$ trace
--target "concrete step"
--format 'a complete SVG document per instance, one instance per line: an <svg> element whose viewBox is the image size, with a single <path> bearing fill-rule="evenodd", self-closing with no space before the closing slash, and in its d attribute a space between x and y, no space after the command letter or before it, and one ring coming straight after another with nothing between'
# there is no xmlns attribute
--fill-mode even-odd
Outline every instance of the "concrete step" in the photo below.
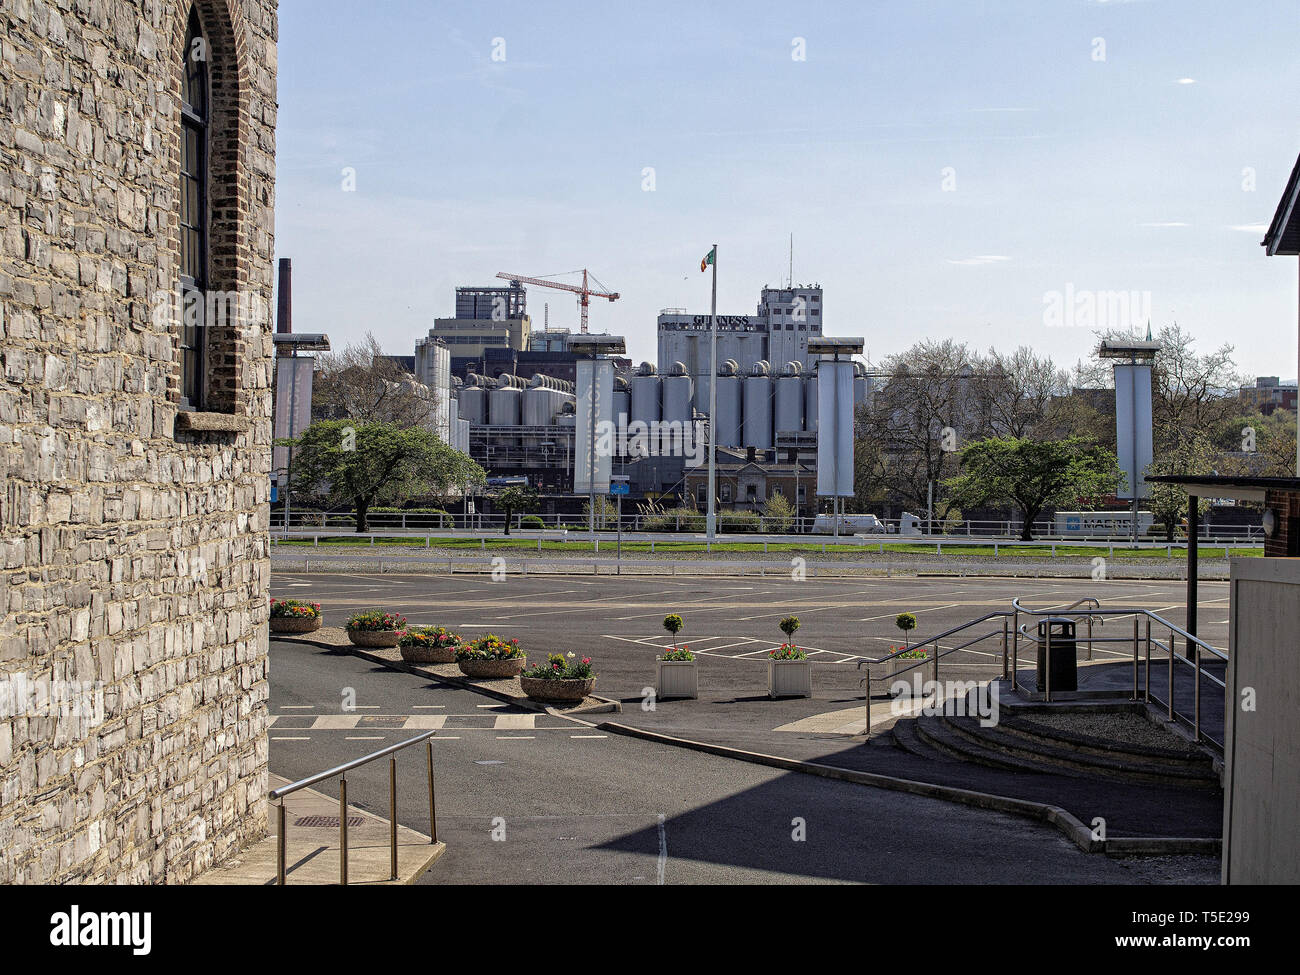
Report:
<svg viewBox="0 0 1300 975"><path fill-rule="evenodd" d="M1069 736L1047 726L1003 714L997 727L1005 733L1036 742L1045 742L1093 756L1118 758L1122 760L1213 771L1213 758L1190 746L1185 750L1179 750L1109 742L1078 736Z"/></svg>
<svg viewBox="0 0 1300 975"><path fill-rule="evenodd" d="M1081 750L1056 738L1038 737L1025 733L1009 733L1000 726L984 728L977 719L949 715L929 720L941 723L953 734L961 738L980 755L987 759L989 755L1036 770L1118 778L1128 781L1216 788L1220 782L1207 759L1202 765L1163 762L1149 755L1117 749L1108 754L1096 754Z"/></svg>
<svg viewBox="0 0 1300 975"><path fill-rule="evenodd" d="M948 760L977 764L1009 771L1034 773L1048 771L1059 774L1060 769L1047 769L1040 765L1018 759L1011 755L982 747L948 726L941 717L922 717L917 719L915 728L918 739L931 749L938 752Z"/></svg>

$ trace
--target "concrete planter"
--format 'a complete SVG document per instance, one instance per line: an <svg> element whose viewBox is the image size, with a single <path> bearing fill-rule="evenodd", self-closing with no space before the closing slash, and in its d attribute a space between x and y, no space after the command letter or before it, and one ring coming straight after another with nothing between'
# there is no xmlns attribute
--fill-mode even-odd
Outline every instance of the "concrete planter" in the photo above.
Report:
<svg viewBox="0 0 1300 975"><path fill-rule="evenodd" d="M886 661L885 677L890 680L910 666L915 669L907 671L906 677L910 679L912 675L920 673L924 679L926 669L924 665L928 660L928 653L925 662L919 658L894 658ZM918 663L923 665L916 667Z"/></svg>
<svg viewBox="0 0 1300 975"><path fill-rule="evenodd" d="M273 617L269 619L270 633L291 634L297 634L313 632L320 629L322 624L321 616L304 618L298 617Z"/></svg>
<svg viewBox="0 0 1300 975"><path fill-rule="evenodd" d="M780 660L768 659L769 697L773 698L786 697L801 697L808 698L812 696L811 679L811 660Z"/></svg>
<svg viewBox="0 0 1300 975"><path fill-rule="evenodd" d="M458 661L458 667L465 676L473 678L488 679L503 679L518 676L526 665L526 657L496 660L475 660L471 659Z"/></svg>
<svg viewBox="0 0 1300 975"><path fill-rule="evenodd" d="M580 702L591 693L596 680L594 676L586 679L560 680L521 676L520 680L523 691L529 698L540 701L573 703Z"/></svg>
<svg viewBox="0 0 1300 975"><path fill-rule="evenodd" d="M403 646L399 646L402 660L409 663L426 663L447 664L455 662L455 647Z"/></svg>
<svg viewBox="0 0 1300 975"><path fill-rule="evenodd" d="M675 698L698 699L698 680L697 661L668 661L656 659L656 695L657 699Z"/></svg>
<svg viewBox="0 0 1300 975"><path fill-rule="evenodd" d="M345 631L351 643L357 646L371 648L389 648L397 646L399 635L397 630L355 630L350 628Z"/></svg>

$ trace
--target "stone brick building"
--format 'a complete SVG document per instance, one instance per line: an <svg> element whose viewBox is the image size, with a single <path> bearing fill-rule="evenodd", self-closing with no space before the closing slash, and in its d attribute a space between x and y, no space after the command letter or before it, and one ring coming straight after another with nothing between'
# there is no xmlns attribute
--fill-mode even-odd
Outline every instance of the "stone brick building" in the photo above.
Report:
<svg viewBox="0 0 1300 975"><path fill-rule="evenodd" d="M271 425L269 309L272 285L276 52L276 0L0 0L0 528L0 882L182 882L266 832L268 515Z"/></svg>

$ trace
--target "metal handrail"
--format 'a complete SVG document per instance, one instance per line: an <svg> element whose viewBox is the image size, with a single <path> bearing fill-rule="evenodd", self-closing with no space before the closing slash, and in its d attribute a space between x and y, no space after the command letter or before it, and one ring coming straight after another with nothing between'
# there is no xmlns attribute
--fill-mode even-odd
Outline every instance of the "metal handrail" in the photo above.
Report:
<svg viewBox="0 0 1300 975"><path fill-rule="evenodd" d="M430 844L437 844L436 813L433 756L431 740L436 734L436 730L430 730L410 739L381 749L359 758L268 792L269 800L278 800L277 813L278 838L277 855L277 885L286 885L286 868L287 824L284 798L300 790L334 777L339 777L340 869L340 885L348 885L347 783L346 773L389 755L389 774L390 796L389 811L391 880L398 879L396 788L396 752L421 742L426 742L427 786L429 801L430 831Z"/></svg>
<svg viewBox="0 0 1300 975"><path fill-rule="evenodd" d="M870 665L889 661L910 650L933 645L934 653L932 659L928 656L891 674L890 679L931 662L933 668L933 679L937 684L939 672L939 660L947 655L967 648L986 639L1000 635L996 630L945 650L940 650L938 641L993 618L1003 618L1003 624L1001 632L1003 656L1003 678L1007 673L1007 655L1008 633L1007 619L1014 614L1007 611L995 611L944 631L923 641L910 641L908 646L876 659L865 658L858 661L857 668L868 667L866 676L859 682L865 686L864 716L864 740L869 740L871 724L871 676Z"/></svg>
<svg viewBox="0 0 1300 975"><path fill-rule="evenodd" d="M1019 596L1011 601L1017 617L1012 642L1018 647L1019 636L1045 645L1046 682L1043 691L1045 700L1051 701L1050 673L1051 635L1049 630L1046 641L1029 632L1029 624L1018 624L1018 615L1022 612L1030 616L1086 616L1090 627L1089 639L1091 644L1091 626L1094 619L1104 623L1105 617L1133 617L1133 682L1132 699L1138 701L1141 682L1143 700L1165 706L1170 721L1181 720L1191 725L1197 742L1206 742L1222 752L1224 743L1202 731L1201 712L1201 682L1205 678L1226 691L1226 683L1204 669L1202 659L1204 651L1226 664L1229 658L1224 652L1154 612L1143 608L1101 609L1099 604L1085 613L1070 613L1070 607L1063 609L1031 609L1022 605ZM1193 669L1194 675L1194 703L1191 718L1178 712L1174 700L1174 665L1176 660ZM1151 649L1153 644L1167 653L1167 699L1163 702L1151 692ZM1169 644L1151 638L1152 622L1169 630ZM1191 659L1176 652L1176 640L1181 637L1191 653ZM1140 657L1145 657L1145 681L1139 681ZM1095 642L1130 642L1123 639L1106 638ZM1145 654L1139 652L1139 643L1145 646ZM1145 631L1141 632L1141 620L1145 620Z"/></svg>

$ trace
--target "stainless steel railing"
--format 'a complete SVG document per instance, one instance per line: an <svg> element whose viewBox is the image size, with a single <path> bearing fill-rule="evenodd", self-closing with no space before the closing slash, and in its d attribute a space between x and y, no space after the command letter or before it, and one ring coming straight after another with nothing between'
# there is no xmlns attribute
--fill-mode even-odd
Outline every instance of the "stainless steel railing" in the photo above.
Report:
<svg viewBox="0 0 1300 975"><path fill-rule="evenodd" d="M277 885L286 885L286 870L287 822L284 798L300 790L335 777L339 779L340 864L340 884L348 885L348 811L346 773L384 757L389 756L389 810L391 879L396 880L398 876L397 814L396 803L397 752L421 742L426 742L427 787L429 803L430 843L437 844L434 769L431 739L437 731L429 731L415 737L271 791L268 798L278 802L277 811L278 842L277 853Z"/></svg>
<svg viewBox="0 0 1300 975"><path fill-rule="evenodd" d="M1007 653L1009 627L1008 621L1014 614L1009 611L994 611L978 618L958 625L923 640L911 641L903 648L876 659L863 659L858 662L858 669L868 667L866 676L859 682L865 686L865 717L864 738L869 740L871 725L871 676L870 665L889 662L905 653L933 645L933 654L912 664L893 670L886 680L893 680L902 674L928 664L932 665L932 679L937 685L940 671L939 662L942 657L968 648L987 639L1001 637L1003 676L1006 677L1008 664ZM996 618L1002 618L1002 629L988 632L946 649L940 649L939 641Z"/></svg>
<svg viewBox="0 0 1300 975"><path fill-rule="evenodd" d="M1091 619L1133 617L1132 637L1097 638L1095 642L1130 644L1132 648L1132 700L1143 700L1164 707L1170 721L1181 721L1190 726L1197 742L1208 744L1222 753L1224 743L1204 730L1201 685L1206 680L1226 691L1226 683L1205 668L1206 657L1227 663L1228 655L1152 611L1140 608L1102 609L1096 604L1084 613L1070 612L1075 607L1038 609L1026 608L1018 597L1012 602L1016 621L1013 634L1013 688L1015 669L1015 649L1021 636L1037 645L1041 641L1044 645L1046 677L1043 690L1045 701L1053 700L1050 684L1051 637L1050 626L1044 641L1031 631L1029 623L1019 624L1019 616L1068 618L1088 616L1089 620L1089 641L1093 643ZM1180 713L1175 700L1175 663L1191 668L1194 685L1191 714ZM1153 646L1167 653L1166 699L1162 701L1151 689L1151 651ZM1152 637L1152 624L1169 630L1168 644ZM1177 654L1176 642L1179 638L1183 640L1190 656Z"/></svg>

